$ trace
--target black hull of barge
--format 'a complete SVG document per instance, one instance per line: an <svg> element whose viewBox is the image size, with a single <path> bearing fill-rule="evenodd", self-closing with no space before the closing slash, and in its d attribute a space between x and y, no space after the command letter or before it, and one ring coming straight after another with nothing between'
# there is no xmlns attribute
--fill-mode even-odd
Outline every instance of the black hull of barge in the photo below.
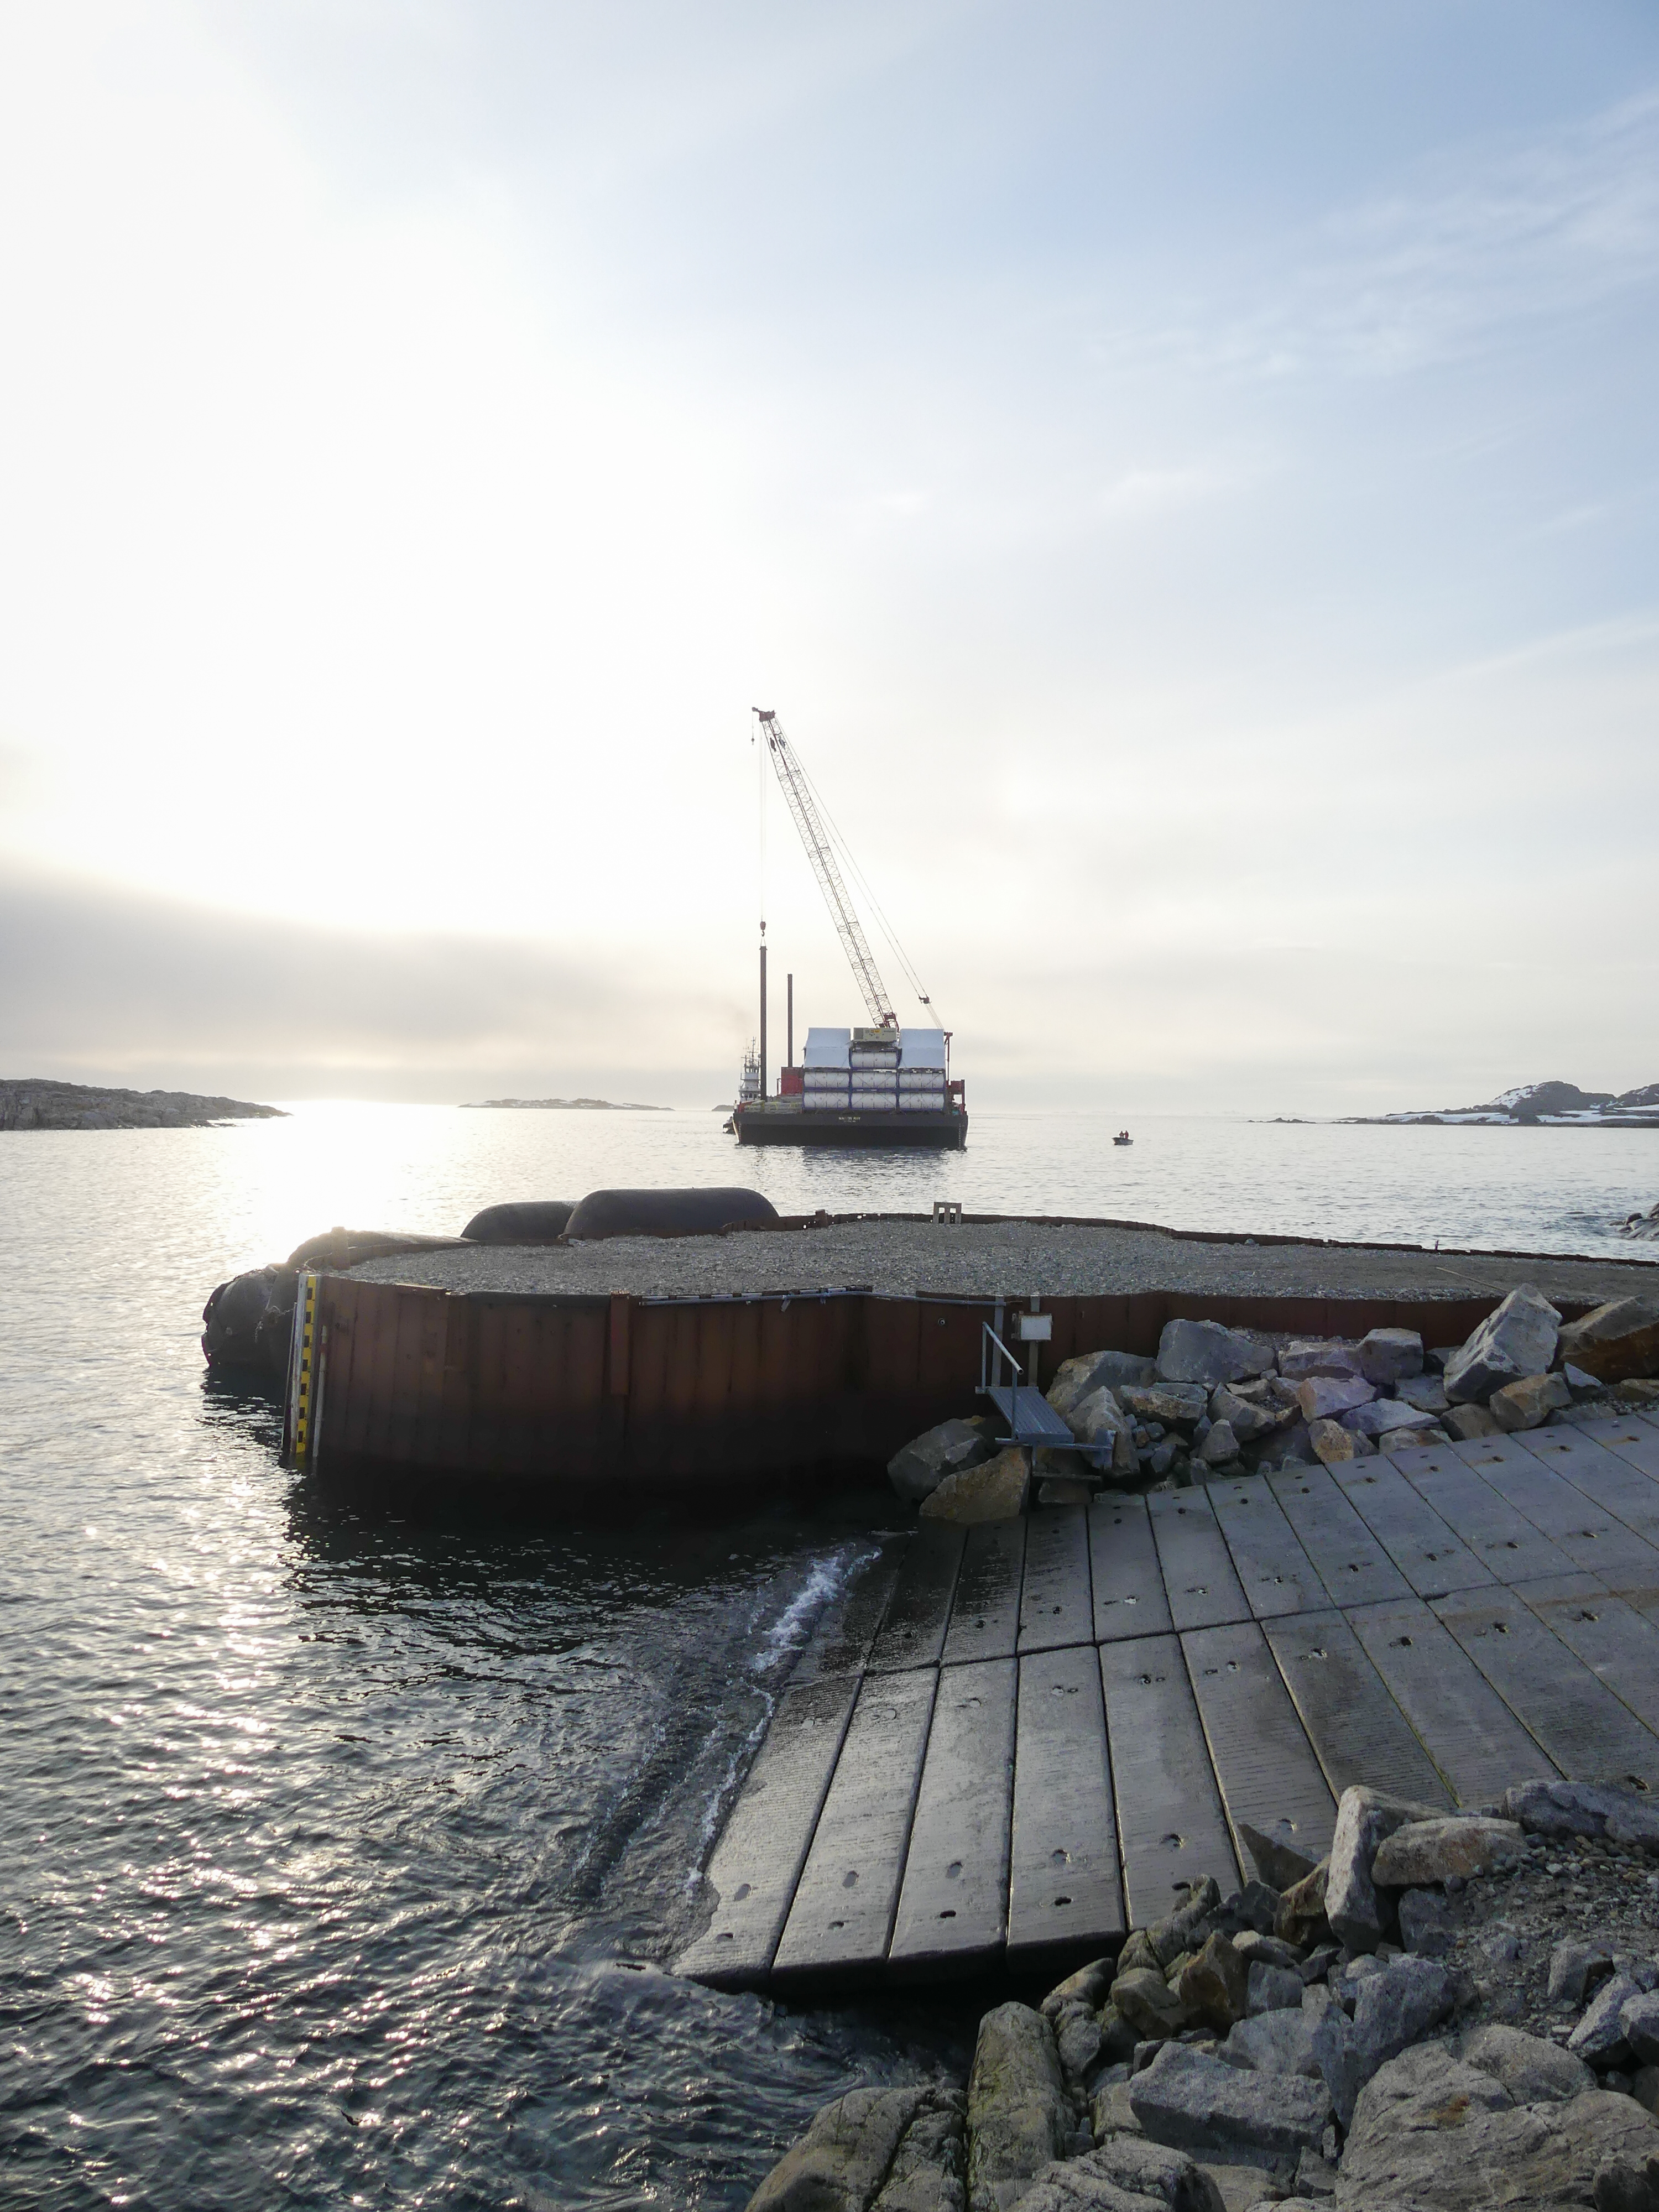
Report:
<svg viewBox="0 0 1659 2212"><path fill-rule="evenodd" d="M965 1149L968 1120L965 1113L823 1111L754 1112L740 1107L733 1112L733 1127L739 1144L846 1148Z"/></svg>

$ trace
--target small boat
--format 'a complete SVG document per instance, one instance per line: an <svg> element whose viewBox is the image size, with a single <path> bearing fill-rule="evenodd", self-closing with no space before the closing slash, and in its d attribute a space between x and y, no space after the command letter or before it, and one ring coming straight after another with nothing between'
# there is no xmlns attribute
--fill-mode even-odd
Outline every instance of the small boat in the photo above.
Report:
<svg viewBox="0 0 1659 2212"><path fill-rule="evenodd" d="M1117 1146L1129 1146L1133 1142L1133 1139L1126 1129L1117 1133L1112 1139L1114 1145Z"/></svg>

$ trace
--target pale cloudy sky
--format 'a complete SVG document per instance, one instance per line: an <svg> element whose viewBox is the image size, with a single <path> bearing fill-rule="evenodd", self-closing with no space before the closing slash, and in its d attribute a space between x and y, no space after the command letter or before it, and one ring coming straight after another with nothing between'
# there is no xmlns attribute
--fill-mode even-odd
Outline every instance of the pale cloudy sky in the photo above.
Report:
<svg viewBox="0 0 1659 2212"><path fill-rule="evenodd" d="M1648 0L1210 0L557 5L544 0L0 2L0 1072L416 1098L600 1088L700 1103L726 1094L752 1017L757 790L748 708L777 708L951 1026L971 1098L1309 1112L1461 1102L1550 1074L1613 1088L1659 1079L1659 15ZM858 1019L858 1001L780 804L772 805L767 896L776 974L793 967L803 1022Z"/></svg>

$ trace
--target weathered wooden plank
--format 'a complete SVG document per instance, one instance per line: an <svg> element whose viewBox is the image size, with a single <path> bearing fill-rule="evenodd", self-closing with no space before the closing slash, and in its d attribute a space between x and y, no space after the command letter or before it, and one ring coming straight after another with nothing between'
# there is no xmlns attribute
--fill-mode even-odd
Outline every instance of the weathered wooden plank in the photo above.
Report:
<svg viewBox="0 0 1659 2212"><path fill-rule="evenodd" d="M1605 1581L1620 1574L1659 1583L1659 1550L1591 1501L1582 1490L1546 1465L1515 1437L1480 1438L1453 1448L1471 1468L1550 1539L1578 1571L1601 1574Z"/></svg>
<svg viewBox="0 0 1659 2212"><path fill-rule="evenodd" d="M1250 1622L1190 1632L1181 1638L1211 1758L1235 1836L1241 1820L1277 1835L1317 1862L1329 1850L1335 1814L1334 1799L1259 1624Z"/></svg>
<svg viewBox="0 0 1659 2212"><path fill-rule="evenodd" d="M1573 1570L1573 1562L1519 1511L1503 1498L1447 1446L1407 1449L1393 1455L1395 1467L1502 1584Z"/></svg>
<svg viewBox="0 0 1659 2212"><path fill-rule="evenodd" d="M945 1665L1012 1656L1018 1649L1021 1593L1028 1522L1022 1518L980 1524L969 1529L942 1656Z"/></svg>
<svg viewBox="0 0 1659 2212"><path fill-rule="evenodd" d="M708 1930L680 1956L676 1971L722 1988L763 1988L841 1747L858 1687L856 1678L843 1676L787 1687L708 1864L706 1881L716 1900Z"/></svg>
<svg viewBox="0 0 1659 2212"><path fill-rule="evenodd" d="M1560 1641L1649 1728L1659 1732L1659 1626L1603 1586L1595 1575L1580 1574L1517 1585L1514 1590Z"/></svg>
<svg viewBox="0 0 1659 2212"><path fill-rule="evenodd" d="M1659 1481L1570 1425L1523 1432L1514 1439L1542 1463L1555 1471L1596 1505L1651 1545L1659 1544Z"/></svg>
<svg viewBox="0 0 1659 2212"><path fill-rule="evenodd" d="M1018 1643L1020 1653L1092 1642L1093 1620L1087 1516L1082 1506L1034 1511L1028 1522Z"/></svg>
<svg viewBox="0 0 1659 2212"><path fill-rule="evenodd" d="M1147 1503L1173 1626L1176 1631L1249 1620L1251 1613L1205 1489L1150 1494Z"/></svg>
<svg viewBox="0 0 1659 2212"><path fill-rule="evenodd" d="M1290 1523L1317 1570L1332 1601L1341 1608L1407 1595L1410 1585L1324 1468L1296 1468L1268 1479Z"/></svg>
<svg viewBox="0 0 1659 2212"><path fill-rule="evenodd" d="M889 1956L892 1970L921 1974L957 1966L989 1966L1003 1952L1007 1914L1017 1667L1012 1656L941 1669Z"/></svg>
<svg viewBox="0 0 1659 2212"><path fill-rule="evenodd" d="M1328 1596L1310 1559L1296 1535L1265 1477L1259 1476L1208 1485L1207 1493L1250 1611L1258 1620L1297 1614L1325 1607Z"/></svg>
<svg viewBox="0 0 1659 2212"><path fill-rule="evenodd" d="M799 1682L863 1672L890 1602L909 1539L890 1537L880 1542L875 1557L853 1572L843 1589L829 1602L794 1669L791 1680Z"/></svg>
<svg viewBox="0 0 1659 2212"><path fill-rule="evenodd" d="M1265 1624L1264 1632L1328 1781L1335 1796L1352 1784L1364 1783L1415 1802L1451 1805L1451 1792L1345 1616L1334 1610Z"/></svg>
<svg viewBox="0 0 1659 2212"><path fill-rule="evenodd" d="M1381 1454L1330 1470L1339 1487L1358 1512L1419 1596L1431 1597L1489 1584L1496 1578L1404 1475Z"/></svg>
<svg viewBox="0 0 1659 2212"><path fill-rule="evenodd" d="M941 1654L965 1540L965 1529L955 1524L927 1519L920 1523L902 1560L884 1619L874 1641L868 1664L873 1673L894 1672L937 1663Z"/></svg>
<svg viewBox="0 0 1659 2212"><path fill-rule="evenodd" d="M1560 1642L1511 1590L1457 1595L1435 1601L1434 1611L1556 1765L1565 1773L1600 1778L1632 1778L1650 1788L1659 1783L1659 1736L1645 1726Z"/></svg>
<svg viewBox="0 0 1659 2212"><path fill-rule="evenodd" d="M1100 1660L1127 1908L1132 1925L1149 1923L1173 1909L1186 1886L1212 1875L1225 1895L1239 1884L1238 1866L1177 1636L1169 1635L1100 1646Z"/></svg>
<svg viewBox="0 0 1659 2212"><path fill-rule="evenodd" d="M1107 1744L1101 1673L1094 1649L1087 1645L1030 1656L1020 1661L1007 1940L1009 1966L1032 1969L1048 1953L1111 1948L1125 1929L1115 1815Z"/></svg>
<svg viewBox="0 0 1659 2212"><path fill-rule="evenodd" d="M1172 1626L1167 1596L1145 1497L1133 1494L1101 1498L1088 1510L1096 1640L1103 1643L1170 1632Z"/></svg>
<svg viewBox="0 0 1659 2212"><path fill-rule="evenodd" d="M1358 1609L1348 1617L1357 1637L1460 1805L1485 1802L1519 1779L1544 1771L1552 1764L1492 1685L1459 1646L1426 1601L1413 1598Z"/></svg>
<svg viewBox="0 0 1659 2212"><path fill-rule="evenodd" d="M903 1869L939 1670L930 1668L897 1674L866 1674L775 1957L771 1984L781 1987L822 1980L844 1983L877 1978L884 1967Z"/></svg>

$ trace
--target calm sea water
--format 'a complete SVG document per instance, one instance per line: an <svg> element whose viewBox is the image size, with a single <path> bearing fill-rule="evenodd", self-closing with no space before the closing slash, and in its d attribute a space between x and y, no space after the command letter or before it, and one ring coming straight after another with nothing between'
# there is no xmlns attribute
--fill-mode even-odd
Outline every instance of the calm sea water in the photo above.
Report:
<svg viewBox="0 0 1659 2212"><path fill-rule="evenodd" d="M0 2203L27 2207L738 2207L815 2106L858 2081L964 2069L971 2017L931 2005L797 2011L682 1984L661 1970L694 1917L696 1869L796 1647L889 1515L881 1492L829 1499L815 1516L652 1517L621 1529L405 1522L359 1511L279 1467L270 1403L205 1380L197 1345L200 1304L215 1282L335 1224L455 1231L478 1205L622 1182L750 1181L786 1209L916 1208L952 1195L976 1208L1098 1213L1203 1226L1629 1255L1610 1223L1659 1197L1659 1138L1640 1132L1335 1129L1171 1120L1144 1122L1123 1152L1098 1118L979 1114L966 1155L890 1159L736 1152L714 1114L623 1117L339 1106L223 1131L0 1135Z"/></svg>

